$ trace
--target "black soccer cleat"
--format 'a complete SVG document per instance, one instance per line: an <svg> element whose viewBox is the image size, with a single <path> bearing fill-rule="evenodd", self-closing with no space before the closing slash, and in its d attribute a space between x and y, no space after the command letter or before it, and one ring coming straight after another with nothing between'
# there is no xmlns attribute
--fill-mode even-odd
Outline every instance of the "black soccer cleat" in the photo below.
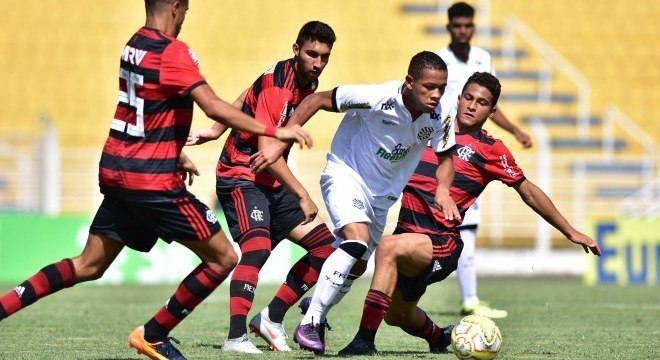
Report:
<svg viewBox="0 0 660 360"><path fill-rule="evenodd" d="M451 343L451 334L453 330L454 326L450 325L443 329L441 337L437 341L433 343L429 343L429 351L432 353L448 353L448 347Z"/></svg>
<svg viewBox="0 0 660 360"><path fill-rule="evenodd" d="M356 336L347 346L338 352L339 356L347 357L352 356L371 356L379 354L374 343L363 339Z"/></svg>

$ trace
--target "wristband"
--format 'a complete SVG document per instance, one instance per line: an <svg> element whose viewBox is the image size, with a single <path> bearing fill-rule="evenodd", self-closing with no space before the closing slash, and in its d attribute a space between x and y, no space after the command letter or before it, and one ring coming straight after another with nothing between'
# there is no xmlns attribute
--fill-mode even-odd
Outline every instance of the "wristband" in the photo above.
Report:
<svg viewBox="0 0 660 360"><path fill-rule="evenodd" d="M265 126L266 127L263 134L265 136L271 137L275 137L276 129L276 127L272 124L270 123L266 123Z"/></svg>

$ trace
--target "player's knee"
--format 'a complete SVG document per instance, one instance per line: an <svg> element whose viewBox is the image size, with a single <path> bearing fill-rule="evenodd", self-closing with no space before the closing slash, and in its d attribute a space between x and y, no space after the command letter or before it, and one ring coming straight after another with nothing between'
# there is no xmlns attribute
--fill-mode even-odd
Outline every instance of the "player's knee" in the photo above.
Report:
<svg viewBox="0 0 660 360"><path fill-rule="evenodd" d="M100 279L103 275L108 267L101 259L90 259L83 257L77 257L72 260L76 274L76 278L77 282L90 281Z"/></svg>
<svg viewBox="0 0 660 360"><path fill-rule="evenodd" d="M377 248L376 253L377 260L382 261L395 260L398 254L398 249L396 237L392 236L385 236L380 241Z"/></svg>
<svg viewBox="0 0 660 360"><path fill-rule="evenodd" d="M230 271L235 268L239 261L238 256L236 252L233 247L229 247L224 253L220 255L214 264L208 264L215 270L219 272L226 272Z"/></svg>

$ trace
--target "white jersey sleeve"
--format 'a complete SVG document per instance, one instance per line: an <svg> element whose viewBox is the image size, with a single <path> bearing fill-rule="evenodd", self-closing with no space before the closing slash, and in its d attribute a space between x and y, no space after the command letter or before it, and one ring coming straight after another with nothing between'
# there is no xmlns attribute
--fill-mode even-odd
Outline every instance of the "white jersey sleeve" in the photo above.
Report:
<svg viewBox="0 0 660 360"><path fill-rule="evenodd" d="M383 95L382 86L374 85L343 85L334 89L332 98L334 110L338 112L347 112L352 111L357 113L364 112L368 112L375 108L378 104Z"/></svg>

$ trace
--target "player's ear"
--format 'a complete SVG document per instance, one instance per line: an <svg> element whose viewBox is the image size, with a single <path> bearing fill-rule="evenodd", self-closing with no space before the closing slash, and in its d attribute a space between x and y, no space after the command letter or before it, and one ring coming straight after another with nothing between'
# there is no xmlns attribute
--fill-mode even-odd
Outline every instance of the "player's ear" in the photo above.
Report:
<svg viewBox="0 0 660 360"><path fill-rule="evenodd" d="M172 15L175 17L181 9L181 4L179 1L175 1L173 2L172 3Z"/></svg>
<svg viewBox="0 0 660 360"><path fill-rule="evenodd" d="M296 43L294 43L292 47L294 53L294 57L299 57L300 49L299 45Z"/></svg>
<svg viewBox="0 0 660 360"><path fill-rule="evenodd" d="M405 80L405 84L407 88L412 89L413 86L412 85L414 81L414 78L410 75L406 75Z"/></svg>
<svg viewBox="0 0 660 360"><path fill-rule="evenodd" d="M488 117L491 118L492 118L492 117L497 111L497 107L493 107L491 110L491 111Z"/></svg>

